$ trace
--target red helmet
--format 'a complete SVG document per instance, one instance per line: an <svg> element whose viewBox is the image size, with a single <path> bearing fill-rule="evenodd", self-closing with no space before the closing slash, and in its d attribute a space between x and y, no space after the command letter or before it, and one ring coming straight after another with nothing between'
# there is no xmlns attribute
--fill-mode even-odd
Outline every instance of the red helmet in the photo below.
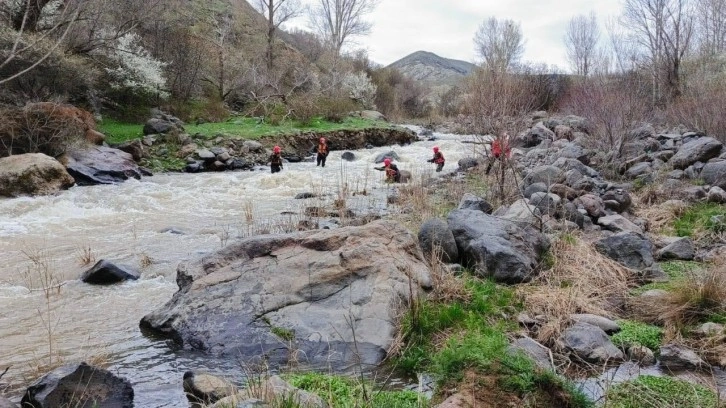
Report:
<svg viewBox="0 0 726 408"><path fill-rule="evenodd" d="M274 146L273 151L275 153L280 153L281 149L280 146Z"/></svg>
<svg viewBox="0 0 726 408"><path fill-rule="evenodd" d="M434 146L433 149L434 153L437 153L439 151L439 147L438 146Z"/></svg>
<svg viewBox="0 0 726 408"><path fill-rule="evenodd" d="M326 141L327 140L323 137L320 138L320 143L325 143Z"/></svg>
<svg viewBox="0 0 726 408"><path fill-rule="evenodd" d="M387 158L384 159L384 164L385 166L389 166L391 163L391 159Z"/></svg>

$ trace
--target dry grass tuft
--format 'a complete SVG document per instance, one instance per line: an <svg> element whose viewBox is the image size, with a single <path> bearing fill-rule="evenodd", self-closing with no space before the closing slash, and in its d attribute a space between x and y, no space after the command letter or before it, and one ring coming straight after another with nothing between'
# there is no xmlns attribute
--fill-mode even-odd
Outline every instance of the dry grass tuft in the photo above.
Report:
<svg viewBox="0 0 726 408"><path fill-rule="evenodd" d="M673 283L673 287L664 296L650 297L638 297L631 300L629 306L635 316L644 321L663 325L667 328L670 327L678 331L683 327L705 321L714 316L726 314L726 264L722 263L712 265L708 269L688 272L683 279Z"/></svg>
<svg viewBox="0 0 726 408"><path fill-rule="evenodd" d="M628 269L597 252L591 244L575 236L567 235L556 240L551 249L554 260L553 267L545 271L533 282L518 289L517 294L522 299L525 310L532 316L545 315L549 320L541 326L535 335L539 341L550 346L569 322L571 314L582 313L590 313L612 318L618 317L609 302L626 297L630 288L634 285L634 274Z"/></svg>
<svg viewBox="0 0 726 408"><path fill-rule="evenodd" d="M673 225L674 221L682 215L688 207L688 204L678 201L667 201L659 204L651 205L644 205L640 198L636 198L635 203L636 210L635 215L646 220L650 230L654 232L662 231Z"/></svg>

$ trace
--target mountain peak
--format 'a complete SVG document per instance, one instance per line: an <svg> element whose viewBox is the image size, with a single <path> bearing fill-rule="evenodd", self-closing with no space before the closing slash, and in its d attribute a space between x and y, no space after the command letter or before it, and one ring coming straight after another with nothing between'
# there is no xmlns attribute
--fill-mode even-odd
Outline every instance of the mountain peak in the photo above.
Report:
<svg viewBox="0 0 726 408"><path fill-rule="evenodd" d="M471 73L476 66L473 64L465 61L445 58L428 51L420 50L408 55L389 65L389 67L397 69L403 74L415 80L438 83L448 83L457 81Z"/></svg>

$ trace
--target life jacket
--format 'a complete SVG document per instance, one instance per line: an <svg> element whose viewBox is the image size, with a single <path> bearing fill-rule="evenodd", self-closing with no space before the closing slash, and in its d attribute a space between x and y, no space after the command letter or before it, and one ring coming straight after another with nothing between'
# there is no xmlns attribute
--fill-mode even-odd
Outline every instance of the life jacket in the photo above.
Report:
<svg viewBox="0 0 726 408"><path fill-rule="evenodd" d="M317 150L318 153L321 154L325 155L328 154L328 148L327 144L323 143L319 143Z"/></svg>
<svg viewBox="0 0 726 408"><path fill-rule="evenodd" d="M445 162L445 160L443 154L439 151L434 154L433 161L436 164L444 164Z"/></svg>
<svg viewBox="0 0 726 408"><path fill-rule="evenodd" d="M282 165L282 158L280 154L272 154L270 157L270 161L271 165Z"/></svg>
<svg viewBox="0 0 726 408"><path fill-rule="evenodd" d="M506 141L501 142L499 139L495 139L492 144L492 146L491 150L494 157L500 157L502 154L502 144L504 147L504 153L506 154L506 158L511 156L511 149L509 145Z"/></svg>

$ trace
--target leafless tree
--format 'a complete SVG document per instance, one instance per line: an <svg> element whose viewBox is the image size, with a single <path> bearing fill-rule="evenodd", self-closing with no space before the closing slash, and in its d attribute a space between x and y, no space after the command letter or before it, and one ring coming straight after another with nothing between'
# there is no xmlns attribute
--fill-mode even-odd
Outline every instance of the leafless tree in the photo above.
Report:
<svg viewBox="0 0 726 408"><path fill-rule="evenodd" d="M365 16L374 10L378 3L378 0L318 0L316 5L310 9L309 19L311 24L329 44L338 56L343 46L350 41L353 37L366 35L370 33L372 25L370 22L363 20Z"/></svg>
<svg viewBox="0 0 726 408"><path fill-rule="evenodd" d="M649 61L652 80L652 101L654 105L663 104L663 85L667 86L668 96L675 97L681 93L681 66L683 59L691 44L691 38L693 26L693 16L689 4L689 0L625 0L622 22L631 32L631 38L645 51Z"/></svg>
<svg viewBox="0 0 726 408"><path fill-rule="evenodd" d="M699 30L699 41L702 54L707 57L718 55L726 52L726 0L698 0L696 8L697 12L697 19Z"/></svg>
<svg viewBox="0 0 726 408"><path fill-rule="evenodd" d="M484 61L484 65L490 69L501 72L510 70L519 60L524 50L524 40L520 24L516 23L512 20L499 20L492 16L481 24L474 38L478 54Z"/></svg>
<svg viewBox="0 0 726 408"><path fill-rule="evenodd" d="M302 11L298 0L258 0L257 9L267 18L267 39L266 59L268 71L272 69L274 64L274 44L277 31L282 24L300 15Z"/></svg>
<svg viewBox="0 0 726 408"><path fill-rule="evenodd" d="M593 12L589 16L581 15L573 17L569 22L565 38L565 43L568 59L576 74L587 77L592 71L594 60L597 54L597 50L600 34L595 13Z"/></svg>

